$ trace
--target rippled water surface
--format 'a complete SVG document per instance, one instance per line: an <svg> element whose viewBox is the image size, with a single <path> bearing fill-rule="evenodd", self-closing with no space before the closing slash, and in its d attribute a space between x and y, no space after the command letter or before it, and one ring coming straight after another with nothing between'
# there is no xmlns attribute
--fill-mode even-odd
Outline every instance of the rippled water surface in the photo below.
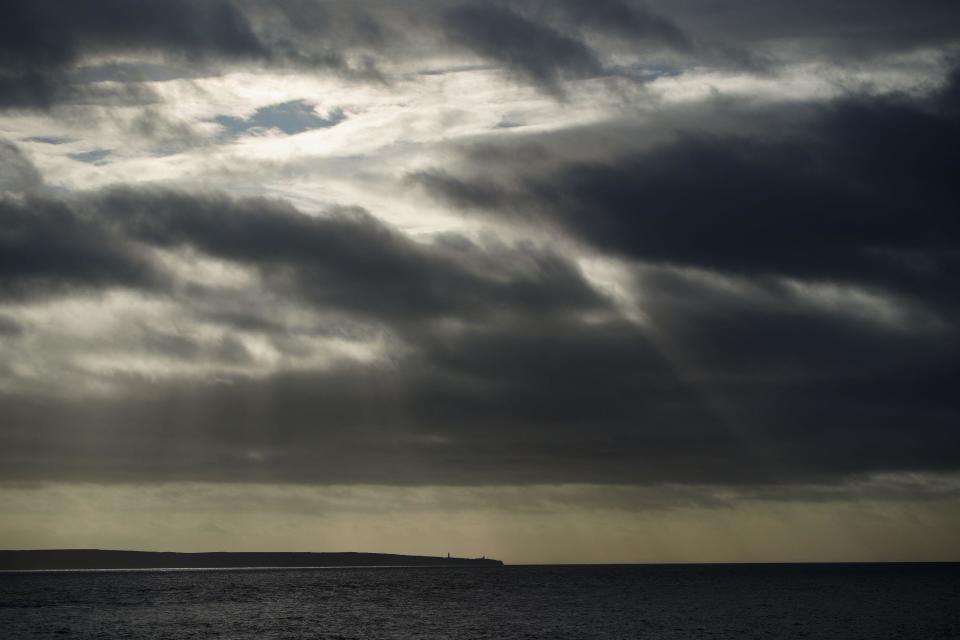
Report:
<svg viewBox="0 0 960 640"><path fill-rule="evenodd" d="M334 639L417 638L629 638L670 639L707 638L859 638L960 639L960 565L799 565L707 566L685 565L468 568L421 568L133 571L0 573L0 634L4 639L37 638L329 638Z"/></svg>

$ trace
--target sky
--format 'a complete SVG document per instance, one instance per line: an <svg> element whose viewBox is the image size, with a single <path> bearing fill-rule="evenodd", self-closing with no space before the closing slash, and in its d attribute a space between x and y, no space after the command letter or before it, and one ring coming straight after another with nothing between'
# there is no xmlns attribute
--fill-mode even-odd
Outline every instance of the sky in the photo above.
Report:
<svg viewBox="0 0 960 640"><path fill-rule="evenodd" d="M0 12L0 548L118 548L156 550L367 551L496 558L518 563L960 560L960 61L960 4L952 0L672 0L354 0L8 0Z"/></svg>

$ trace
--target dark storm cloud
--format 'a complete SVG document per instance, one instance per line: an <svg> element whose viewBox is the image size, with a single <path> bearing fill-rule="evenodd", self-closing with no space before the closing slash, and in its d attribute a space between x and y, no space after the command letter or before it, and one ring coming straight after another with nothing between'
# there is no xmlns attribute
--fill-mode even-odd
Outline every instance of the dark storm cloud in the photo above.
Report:
<svg viewBox="0 0 960 640"><path fill-rule="evenodd" d="M882 471L955 471L960 463L960 406L953 391L959 379L960 332L956 292L960 287L960 194L954 177L960 172L960 113L956 104L957 73L939 90L922 99L896 95L847 98L825 105L769 114L750 109L750 125L736 134L678 133L671 141L607 160L564 164L541 147L533 154L479 147L462 173L436 170L411 176L428 190L457 208L530 226L555 225L599 251L629 259L636 267L635 290L645 326L607 324L589 327L504 325L478 328L448 336L424 335L419 344L423 359L460 380L474 380L484 392L460 397L471 417L485 416L482 398L511 409L506 435L496 432L527 465L517 467L548 481L562 468L579 481L641 482L681 478L694 482L831 482L840 477Z"/></svg>
<svg viewBox="0 0 960 640"><path fill-rule="evenodd" d="M213 381L125 381L122 394L77 400L44 392L5 392L0 468L6 479L270 481L477 484L564 482L763 484L789 482L834 482L854 475L887 471L950 471L960 464L956 393L957 328L929 321L922 309L891 325L822 308L784 284L758 279L748 287L719 287L697 274L665 267L640 271L636 287L643 297L644 326L620 317L569 262L543 249L478 244L454 235L426 243L414 242L360 210L343 210L312 218L281 202L127 188L90 194L71 206L34 203L15 212L13 228L30 246L3 256L35 254L47 278L55 268L96 283L101 276L90 254L74 260L84 243L53 244L52 230L66 231L64 239L114 237L139 246L190 250L251 266L264 275L273 296L291 296L320 311L337 310L362 323L378 322L404 344L403 352L382 361L333 363L325 370L251 377L236 374ZM210 345L153 329L138 337L138 347L176 359L243 363L253 356L230 334ZM223 321L235 329L280 335L282 325L257 319L255 298L240 317L223 304ZM11 279L30 280L29 265L19 264ZM98 222L80 233L73 218Z"/></svg>
<svg viewBox="0 0 960 640"><path fill-rule="evenodd" d="M78 212L66 203L35 196L23 199L0 199L0 297L28 297L58 294L68 290L98 288L110 286L128 286L153 289L161 279L146 258L100 219Z"/></svg>
<svg viewBox="0 0 960 640"><path fill-rule="evenodd" d="M960 18L956 3L927 0L909 12L898 2L809 3L744 1L722 4L689 1L659 5L623 0L540 2L439 2L428 0L397 4L372 0L360 3L290 0L270 4L237 0L141 0L134 6L122 0L92 0L75 3L8 1L0 25L0 108L48 108L65 102L108 103L115 88L95 87L97 79L129 84L127 104L150 102L149 92L138 83L212 73L198 68L228 64L264 64L333 71L345 76L379 82L386 80L380 61L414 62L467 50L503 67L519 79L563 96L563 81L604 75L626 77L637 75L612 64L609 56L626 42L638 54L671 53L677 69L686 65L766 67L771 56L787 63L813 55L854 53L876 55L957 42ZM140 56L160 53L165 62L97 59L98 72L83 68L92 57Z"/></svg>
<svg viewBox="0 0 960 640"><path fill-rule="evenodd" d="M535 246L472 241L449 233L430 243L414 242L361 210L336 210L314 218L280 202L153 190L114 189L64 201L37 198L4 200L2 281L6 292L20 297L61 294L65 288L152 287L155 268L144 248L185 249L252 267L264 275L272 294L300 299L321 312L336 311L381 324L421 356L397 367L336 366L328 373L284 375L258 380L235 377L227 386L172 383L167 389L128 380L126 401L105 399L77 405L63 398L12 394L0 399L7 421L2 437L9 453L0 464L6 477L30 477L40 469L64 477L108 479L162 477L239 479L250 449L275 438L263 478L321 481L348 478L362 456L370 456L357 476L386 481L387 468L422 454L417 443L436 437L429 430L458 429L453 417L474 407L482 413L462 421L471 442L486 440L479 427L503 409L499 392L486 397L483 388L502 385L489 377L495 371L456 372L457 363L437 341L446 331L480 323L524 325L522 334L542 340L554 328L573 350L583 323L575 319L582 313L611 314L609 303L592 289L573 263ZM146 328L130 337L116 336L113 347L184 361L247 363L250 353L229 333L213 345L161 330ZM65 431L70 415L111 442L86 459L50 466L73 438ZM279 430L271 437L265 414L256 411L241 429L252 430L230 445L237 434L216 426L217 421L240 419L232 411L241 397L256 398ZM468 465L461 478L472 483L487 465L472 466L462 448L451 461L427 473L400 473L397 483L454 473L456 465ZM277 337L284 331L279 323L249 323L255 300L239 320L223 307L228 325ZM177 462L166 456L170 433L193 429L182 445L199 450ZM601 343L609 363L624 360L614 338L631 332L622 325ZM322 441L332 457L317 468L316 451ZM184 409L180 417L172 416L163 407L168 400ZM193 295L172 283L164 290L173 296ZM598 366L581 361L582 372L598 373ZM33 439L27 425L42 425ZM217 472L207 466L216 459L223 465ZM135 458L144 473L130 472ZM119 428L136 423L133 432Z"/></svg>
<svg viewBox="0 0 960 640"><path fill-rule="evenodd" d="M93 0L65 3L48 0L7 3L0 33L0 65L6 68L37 69L59 69L75 64L84 54L123 51L170 51L187 58L201 58L211 56L262 58L269 56L269 50L257 36L245 15L232 3L225 0L202 0L198 2L179 0L140 0L134 5L123 0Z"/></svg>
<svg viewBox="0 0 960 640"><path fill-rule="evenodd" d="M564 80L604 77L646 82L664 75L680 74L682 67L698 64L717 67L758 68L762 66L761 57L722 38L702 40L662 13L650 10L644 3L627 0L566 0L555 2L530 1L503 3L495 2L454 4L443 13L441 23L451 46L464 47L512 72L517 78L534 84L558 97L564 97ZM616 57L626 52L641 56L640 60L619 64Z"/></svg>
<svg viewBox="0 0 960 640"><path fill-rule="evenodd" d="M828 104L725 106L713 100L691 108L693 125L650 128L604 123L604 136L565 131L507 135L457 162L410 177L447 204L541 240L532 243L450 233L415 239L363 209L339 207L311 216L282 201L129 186L56 197L17 146L0 142L0 347L22 344L57 328L32 324L22 305L80 293L89 300L115 288L133 289L178 311L137 327L126 323L98 359L158 357L190 372L149 376L73 361L46 380L24 377L20 367L0 365L0 478L7 480L181 480L473 484L572 482L762 485L841 482L854 476L885 472L960 471L960 329L960 196L960 75L929 96L851 96ZM134 13L118 0L62 4L12 3L0 29L0 106L48 107L65 102L136 103L145 82L169 79L168 67L85 66L93 55L158 53L182 65L269 63L345 69L350 53L413 55L422 36L425 50L470 52L557 96L565 80L604 75L606 37L701 60L710 50L701 37L759 48L790 38L800 51L832 38L836 51L902 51L953 39L954 4L923 3L929 13L892 11L893 3L763 3L647 5L633 2L409 3L414 16L390 24L391 4L142 1ZM563 252L572 247L624 267L623 288L637 308L620 309ZM290 133L329 123L297 102L221 123L238 130L271 125ZM281 370L310 348L305 338L340 338L371 350L367 360L327 359L322 368ZM199 257L243 267L244 285L187 281L183 275ZM182 334L168 323L200 323L216 337ZM37 341L28 354L40 362L59 348ZM165 125L146 110L138 125L148 132ZM276 363L257 359L264 345L276 349ZM185 365L210 365L210 377Z"/></svg>
<svg viewBox="0 0 960 640"><path fill-rule="evenodd" d="M468 180L455 176L444 170L437 169L419 171L408 176L408 182L421 185L430 193L448 203L463 209L486 209L495 210L508 207L518 195L507 187L479 176Z"/></svg>
<svg viewBox="0 0 960 640"><path fill-rule="evenodd" d="M585 35L612 36L626 42L681 51L690 49L690 40L676 24L636 3L609 0L593 3L570 0L560 3L532 1L515 2L431 1L409 2L399 7L394 3L373 1L364 3L314 2L307 0L284 0L271 8L284 17L292 32L315 37L319 34L341 47L382 54L395 59L424 55L425 47L442 56L465 49L503 67L523 82L530 82L553 93L560 93L561 80L596 76L602 72L601 55L583 40Z"/></svg>
<svg viewBox="0 0 960 640"><path fill-rule="evenodd" d="M956 91L956 73L944 89L924 100L895 96L848 98L812 110L814 114L789 127L792 134L773 136L760 125L754 134L728 135L680 132L673 140L646 151L623 155L611 160L569 164L540 177L519 171L514 178L486 177L478 164L479 174L465 180L445 171L424 172L413 177L433 193L454 205L518 217L549 220L599 248L650 263L692 267L745 276L786 276L807 280L858 284L953 309L960 266L960 197L955 178L960 170L960 114L951 98Z"/></svg>
<svg viewBox="0 0 960 640"><path fill-rule="evenodd" d="M0 108L46 109L61 103L150 103L153 97L149 90L138 85L143 82L195 76L198 70L176 70L185 64L248 63L292 65L371 76L376 74L370 63L356 70L339 51L316 46L299 48L281 33L260 34L258 12L229 0L140 0L133 4L124 0L92 0L64 3L51 0L17 1L6 3L0 23ZM179 67L147 63L109 62L97 65L96 71L81 65L92 56L154 54L159 53ZM96 86L104 80L122 83L122 88Z"/></svg>
<svg viewBox="0 0 960 640"><path fill-rule="evenodd" d="M763 2L752 0L724 3L689 0L678 2L644 2L625 0L532 2L455 4L446 10L443 26L453 37L450 44L465 47L555 94L562 95L562 80L602 76L634 77L630 70L611 63L625 43L633 52L661 65L667 59L674 71L693 66L769 72L778 65L824 58L840 63L920 50L948 47L960 42L960 10L954 2L928 0L907 12L897 0L875 2Z"/></svg>
<svg viewBox="0 0 960 640"><path fill-rule="evenodd" d="M831 483L866 473L957 470L960 465L956 304L956 85L922 100L897 96L849 98L825 107L806 107L790 127L768 127L752 109L751 124L762 134L690 134L606 161L566 163L551 157L546 144L525 151L485 149L477 156L504 173L467 179L437 170L417 177L428 189L461 207L535 226L548 222L598 250L632 260L642 323L624 319L570 261L538 246L444 236L417 243L364 211L346 208L311 217L282 202L152 189L116 188L64 201L36 198L4 201L4 293L51 291L58 280L76 287L153 286L126 273L152 273L144 247L193 252L245 265L260 275L263 292L320 313L336 311L355 338L372 324L404 346L384 361L332 363L328 370L249 377L237 373L208 382L122 380L123 394L78 402L57 394L6 391L0 468L7 479L160 480L176 479L471 484L527 482L704 483L728 484ZM205 318L237 332L258 332L279 344L292 338L257 297L235 303L203 290ZM243 363L253 357L239 338L212 345L154 330L137 346L178 360ZM837 286L831 299L803 286ZM862 287L877 297L864 299L846 286Z"/></svg>
<svg viewBox="0 0 960 640"><path fill-rule="evenodd" d="M310 217L281 202L256 199L238 200L216 195L195 195L166 190L114 189L64 201L40 197L0 200L2 258L0 262L0 291L7 296L47 296L68 287L88 288L125 287L152 289L172 281L145 248L188 249L255 268L272 288L322 309L346 311L401 326L426 320L518 313L551 313L566 310L601 310L609 306L572 263L554 253L531 245L510 246L493 240L482 245L457 235L442 236L432 244L416 243L359 208L335 210L322 217Z"/></svg>
<svg viewBox="0 0 960 640"><path fill-rule="evenodd" d="M412 356L374 365L340 364L327 371L232 379L228 384L173 382L128 386L123 396L76 402L59 398L6 396L1 400L9 420L3 435L0 469L11 479L159 480L168 479L283 482L422 484L483 484L564 482L765 484L791 482L830 483L859 474L885 471L956 470L960 445L955 427L958 405L950 387L909 389L903 384L915 375L931 383L938 365L942 383L955 368L935 335L887 348L896 331L858 337L858 342L876 351L877 369L856 368L821 354L828 364L813 377L788 368L789 357L799 357L808 343L780 347L782 372L756 372L728 357L726 377L706 370L683 373L653 338L622 320L588 324L568 320L492 322L463 331L422 333ZM802 324L807 331L822 323L817 349L841 348L853 331L829 333L830 320L807 316ZM755 320L755 330L774 332L796 328L788 309ZM726 344L739 357L767 346ZM876 391L888 386L900 396L877 403ZM917 352L909 359L897 357L909 348ZM710 314L706 301L698 313ZM713 335L724 340L724 328Z"/></svg>
<svg viewBox="0 0 960 640"><path fill-rule="evenodd" d="M506 69L523 76L553 92L558 92L560 79L590 77L601 73L602 65L593 52L581 41L528 19L506 7L491 3L457 5L444 14L444 24L449 31L451 40L468 48L480 55L504 65Z"/></svg>
<svg viewBox="0 0 960 640"><path fill-rule="evenodd" d="M566 23L576 28L586 28L641 44L665 46L678 51L687 51L693 49L693 44L680 27L668 19L651 11L643 4L621 0L562 0L558 2L548 2L541 10L558 11Z"/></svg>
<svg viewBox="0 0 960 640"><path fill-rule="evenodd" d="M572 263L555 254L533 246L481 245L456 235L442 236L431 245L416 243L361 209L340 209L319 217L310 217L281 202L255 199L239 200L213 195L201 196L162 190L115 189L89 198L88 205L124 235L146 244L166 248L189 247L214 257L235 261L258 268L268 281L320 307L340 309L401 322L439 317L523 311L534 312L561 309L603 309L606 304Z"/></svg>
<svg viewBox="0 0 960 640"><path fill-rule="evenodd" d="M59 77L39 72L17 72L0 67L0 108L12 108L16 109L29 108L49 109L59 96L60 90L58 85Z"/></svg>
<svg viewBox="0 0 960 640"><path fill-rule="evenodd" d="M639 285L651 331L612 322L586 328L570 324L485 327L448 337L427 336L422 343L428 360L456 377L481 380L492 405L510 407L511 435L496 435L513 441L513 451L531 448L524 453L551 473L575 468L583 481L647 481L672 477L692 481L735 482L822 479L875 470L954 469L960 460L959 436L954 426L960 408L950 389L959 372L955 363L960 343L956 329L905 331L824 312L799 297L779 290L739 296L675 274L650 274ZM486 415L480 407L469 404L472 417Z"/></svg>
<svg viewBox="0 0 960 640"><path fill-rule="evenodd" d="M370 50L388 47L402 37L396 30L408 28L401 16L405 13L413 17L424 12L429 3L420 6L416 3L408 3L397 12L394 3L375 0L371 2L362 2L338 0L321 2L313 0L278 0L265 5L254 0L243 4L253 12L280 15L290 30L307 38L315 38L319 35L336 43L338 47L358 46Z"/></svg>
<svg viewBox="0 0 960 640"><path fill-rule="evenodd" d="M830 58L836 60L838 56L876 56L956 43L960 34L960 6L950 0L920 0L907 6L898 0L856 0L841 2L818 0L799 2L791 0L738 0L731 2L705 2L701 0L651 0L648 5L674 19L704 38L742 45L747 48L789 46L792 50L783 55Z"/></svg>
<svg viewBox="0 0 960 640"><path fill-rule="evenodd" d="M46 297L74 290L89 290L112 286L127 286L151 289L161 285L163 279L147 258L98 215L80 210L68 203L42 195L44 184L41 175L15 144L0 139L0 298Z"/></svg>
<svg viewBox="0 0 960 640"><path fill-rule="evenodd" d="M57 395L7 393L0 401L6 416L0 467L7 479L161 480L169 479L472 484L528 482L727 483L831 482L854 474L907 470L955 470L958 463L956 376L957 331L949 327L901 329L824 311L786 287L760 282L737 293L673 269L646 270L637 284L652 331L618 317L567 261L544 251L483 247L452 235L427 245L414 243L362 211L344 210L315 219L279 202L130 189L91 194L73 210L60 203L33 201L4 225L27 247L2 253L9 259L32 253L43 269L22 259L3 281L47 283L57 273L101 285L107 270L114 279L126 263L107 252L103 237L170 249L185 248L255 267L319 309L337 309L385 324L406 345L407 355L365 365L341 362L328 370L257 377L237 375L215 382L126 383L123 395L73 401ZM249 363L250 353L229 334L209 346L170 332L148 330L135 347L185 361ZM228 319L231 326L273 334L278 325ZM604 312L592 320L581 313Z"/></svg>

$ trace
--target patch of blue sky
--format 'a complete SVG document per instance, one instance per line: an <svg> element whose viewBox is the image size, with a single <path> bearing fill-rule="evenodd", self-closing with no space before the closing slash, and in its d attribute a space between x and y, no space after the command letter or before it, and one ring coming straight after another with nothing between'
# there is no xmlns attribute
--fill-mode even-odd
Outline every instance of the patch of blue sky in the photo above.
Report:
<svg viewBox="0 0 960 640"><path fill-rule="evenodd" d="M672 77L680 75L684 72L682 69L662 65L650 64L638 64L617 65L608 69L611 74L632 79L641 82L650 82L662 77Z"/></svg>
<svg viewBox="0 0 960 640"><path fill-rule="evenodd" d="M57 145L72 142L72 138L51 136L35 136L26 138L26 141L53 145Z"/></svg>
<svg viewBox="0 0 960 640"><path fill-rule="evenodd" d="M91 151L67 154L71 159L92 164L100 164L108 156L112 153L112 150L106 149L96 149Z"/></svg>
<svg viewBox="0 0 960 640"><path fill-rule="evenodd" d="M258 108L254 114L247 118L240 118L223 115L214 117L212 121L223 126L226 137L237 137L258 129L263 130L276 129L288 135L292 135L313 129L333 127L348 118L341 108L335 108L323 115L316 112L315 107L302 99Z"/></svg>

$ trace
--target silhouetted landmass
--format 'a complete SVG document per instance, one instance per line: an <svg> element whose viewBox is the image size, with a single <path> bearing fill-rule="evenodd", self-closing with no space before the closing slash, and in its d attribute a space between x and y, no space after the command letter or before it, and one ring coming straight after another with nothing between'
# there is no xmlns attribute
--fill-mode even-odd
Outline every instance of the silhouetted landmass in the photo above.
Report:
<svg viewBox="0 0 960 640"><path fill-rule="evenodd" d="M483 558L476 559L350 552L334 553L290 552L215 552L191 553L127 551L83 549L41 550L0 551L0 570L140 569L163 568L220 568L370 566L474 566L479 567L502 566L502 561Z"/></svg>

